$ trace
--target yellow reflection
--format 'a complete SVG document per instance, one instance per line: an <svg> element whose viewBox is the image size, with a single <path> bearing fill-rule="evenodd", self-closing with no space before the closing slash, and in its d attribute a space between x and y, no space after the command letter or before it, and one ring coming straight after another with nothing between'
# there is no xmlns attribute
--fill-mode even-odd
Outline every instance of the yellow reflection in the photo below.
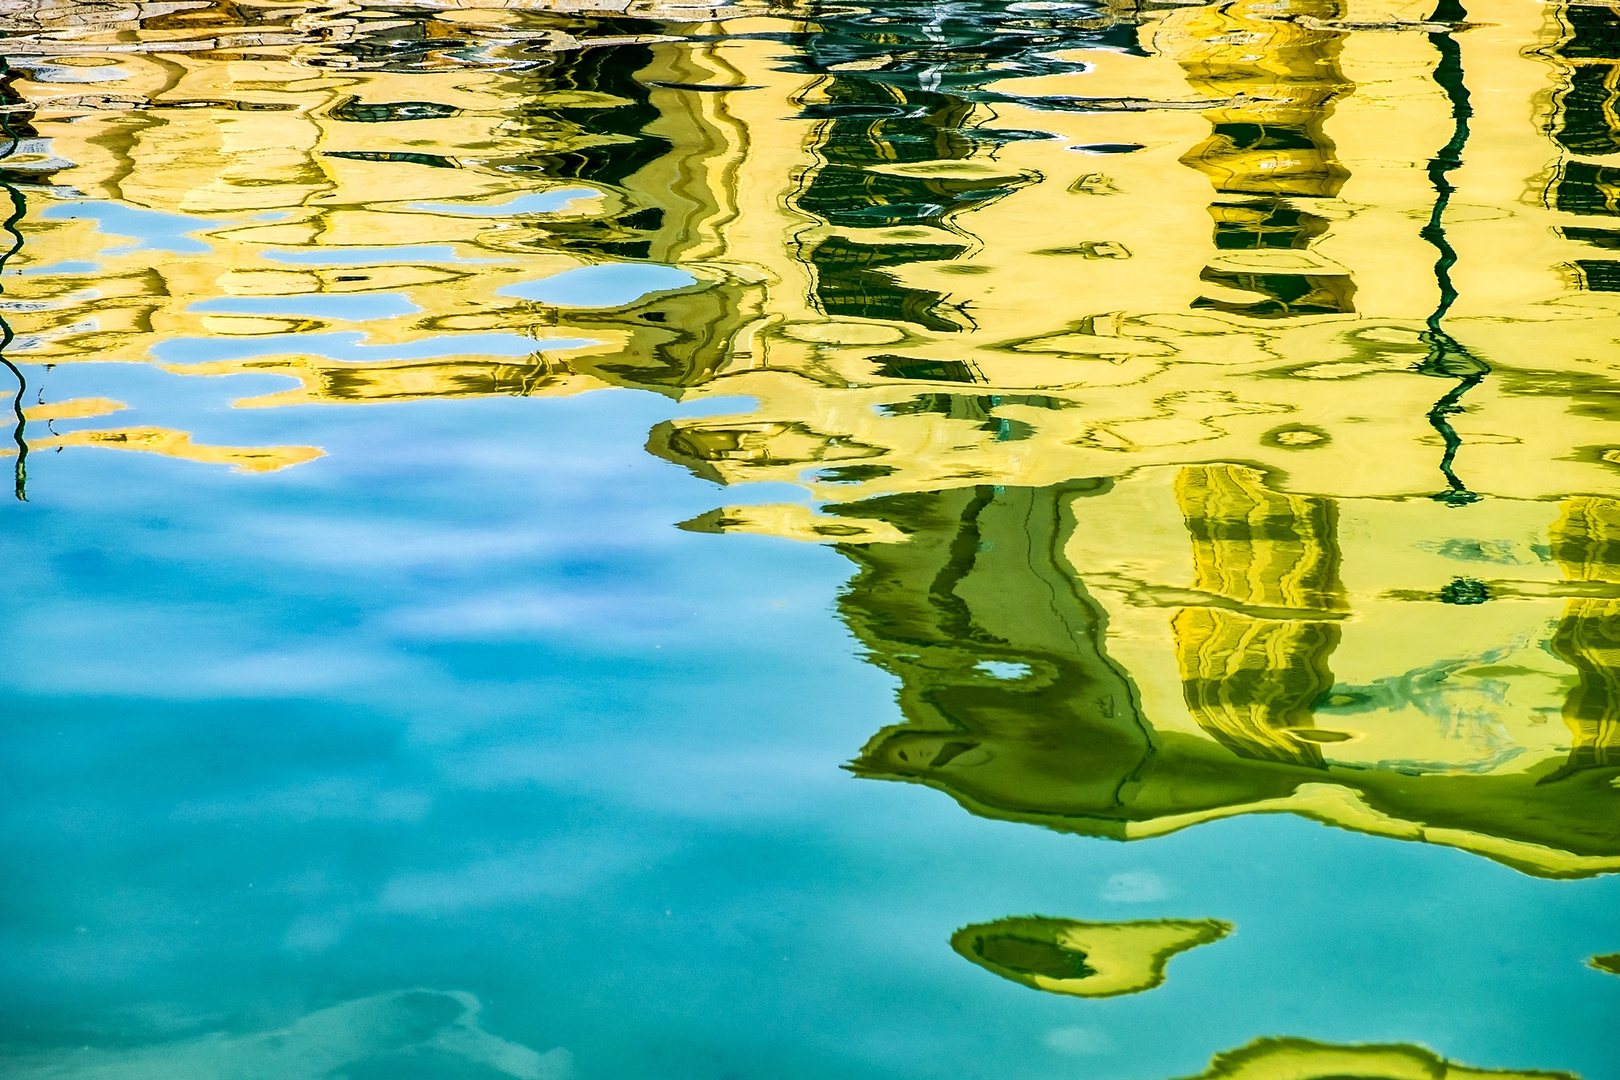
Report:
<svg viewBox="0 0 1620 1080"><path fill-rule="evenodd" d="M194 444L187 432L155 427L131 427L122 429L86 430L34 440L31 445L32 450L87 446L146 452L205 464L230 465L235 472L252 473L272 472L324 456L322 449L307 446L237 447ZM15 455L15 450L0 450L0 456Z"/></svg>
<svg viewBox="0 0 1620 1080"><path fill-rule="evenodd" d="M953 53L925 72L897 34L846 35L834 49L794 12L638 6L633 34L613 15L499 4L440 11L270 9L54 9L14 34L19 74L5 92L28 136L10 161L30 210L6 292L19 362L152 364L173 377L283 376L233 402L255 408L565 394L626 385L682 399L746 399L732 416L696 409L651 431L649 451L718 484L779 480L807 488L806 502L727 500L685 527L837 544L861 569L841 609L873 660L898 675L903 721L876 734L851 766L857 774L931 784L978 813L1131 840L1238 813L1289 812L1379 835L1454 845L1538 874L1576 876L1619 869L1615 653L1604 630L1620 588L1606 554L1620 496L1612 343L1620 334L1620 180L1609 8L1482 1L1457 25L1408 0L1287 0L1094 13L1066 28L1072 48ZM310 460L314 447L198 448L182 433L140 428L36 437L30 446L125 445L256 470ZM92 417L116 403L27 401L29 422Z"/></svg>
<svg viewBox="0 0 1620 1080"><path fill-rule="evenodd" d="M1232 925L1216 920L1183 921L1089 922L1041 917L1015 917L964 927L952 934L951 945L963 957L1003 977L1048 992L1094 998L1112 997L1150 990L1164 982L1166 963L1176 954L1219 940L1231 931Z"/></svg>
<svg viewBox="0 0 1620 1080"><path fill-rule="evenodd" d="M1615 631L1620 622L1620 500L1585 498L1568 500L1550 536L1552 554L1571 581L1613 586L1614 597L1570 598L1551 643L1555 652L1574 667L1580 680L1565 699L1562 714L1573 738L1567 770L1620 764L1620 638Z"/></svg>
<svg viewBox="0 0 1620 1080"><path fill-rule="evenodd" d="M1207 1071L1185 1080L1341 1080L1350 1076L1367 1080L1575 1080L1572 1074L1562 1072L1490 1070L1472 1068L1446 1060L1422 1047L1403 1044L1369 1045L1333 1045L1292 1038L1261 1038L1239 1049L1216 1055Z"/></svg>
<svg viewBox="0 0 1620 1080"><path fill-rule="evenodd" d="M1398 530L1400 509L1374 500L1339 504L1267 492L1251 473L1224 467L1030 489L991 487L867 500L823 510L887 522L907 535L904 543L850 543L840 548L862 568L840 608L873 661L898 676L904 722L876 733L849 768L859 776L921 783L940 789L977 814L1123 840L1144 839L1235 814L1288 812L1371 834L1459 847L1544 877L1586 876L1620 869L1617 769L1609 764L1571 771L1567 729L1546 721L1577 679L1553 657L1559 577L1531 551L1520 573L1539 574L1547 594L1474 605L1446 603L1435 590L1417 599L1385 598L1391 583L1424 578L1434 582L1484 546L1448 548ZM1490 524L1520 533L1527 523L1504 515Z"/></svg>
<svg viewBox="0 0 1620 1080"><path fill-rule="evenodd" d="M1185 468L1176 477L1175 494L1193 541L1195 588L1249 609L1185 608L1172 617L1184 695L1197 722L1219 742L1243 757L1313 766L1321 764L1321 749L1309 736L1321 737L1314 727L1312 705L1334 685L1327 659L1340 640L1336 624L1312 620L1312 613L1340 615L1348 606L1338 574L1337 507L1329 500L1276 495L1263 489L1252 474L1227 466ZM1292 619L1255 617L1255 610L1291 613Z"/></svg>
<svg viewBox="0 0 1620 1080"><path fill-rule="evenodd" d="M53 403L30 406L23 409L24 417L30 421L44 421L92 418L123 410L129 407L124 403L105 398L96 397L72 399Z"/></svg>

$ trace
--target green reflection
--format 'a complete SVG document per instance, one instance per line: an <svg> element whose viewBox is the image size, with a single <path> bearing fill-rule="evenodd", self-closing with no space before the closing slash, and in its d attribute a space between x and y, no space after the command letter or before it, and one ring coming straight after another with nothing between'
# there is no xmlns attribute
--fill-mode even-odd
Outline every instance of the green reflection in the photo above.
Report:
<svg viewBox="0 0 1620 1080"><path fill-rule="evenodd" d="M951 945L963 957L1003 977L1035 989L1061 994L1099 998L1131 994L1153 989L1164 981L1166 963L1176 954L1220 939L1232 931L1232 925L1215 920L1188 921L1084 922L1074 920L1031 916L1010 918L964 927L952 934Z"/></svg>
<svg viewBox="0 0 1620 1080"><path fill-rule="evenodd" d="M1620 634L1620 598L1570 598L1551 642L1553 650L1576 669L1578 680L1563 705L1562 715L1572 734L1570 757L1565 767L1542 782L1561 780L1579 771L1620 766ZM1588 498L1567 500L1550 540L1553 555L1569 580L1620 586L1620 501Z"/></svg>
<svg viewBox="0 0 1620 1080"><path fill-rule="evenodd" d="M1353 1077L1357 1080L1575 1080L1570 1073L1539 1071L1529 1072L1477 1069L1451 1062L1422 1047L1403 1044L1371 1045L1334 1045L1293 1038L1259 1039L1239 1049L1216 1055L1207 1071L1185 1080L1348 1080Z"/></svg>
<svg viewBox="0 0 1620 1080"><path fill-rule="evenodd" d="M1174 487L1194 556L1198 605L1175 610L1170 621L1187 707L1201 734L1159 725L1143 709L1134 676L1109 655L1107 615L1066 553L1114 489L1109 481L1080 481L1039 489L985 487L874 499L832 508L833 514L883 522L905 533L905 542L840 547L860 568L840 607L872 661L899 677L903 723L878 732L848 767L859 777L917 782L942 790L976 814L1126 841L1152 836L1234 813L1287 811L1372 834L1459 846L1543 877L1586 876L1620 868L1620 771L1609 687L1614 667L1601 642L1580 636L1580 611L1609 601L1575 600L1554 648L1591 670L1565 707L1576 745L1565 755L1540 759L1523 769L1483 773L1333 759L1345 733L1317 726L1319 713L1338 692L1326 664L1340 638L1345 605L1332 501L1269 493L1249 474L1229 467L1195 467L1180 471Z"/></svg>
<svg viewBox="0 0 1620 1080"><path fill-rule="evenodd" d="M12 106L24 104L24 99L11 87L12 75L8 62L0 56L0 105L8 110L0 115L0 129L8 143L0 154L0 180L11 206L10 212L0 225L10 237L9 247L0 255L0 273L23 246L24 238L17 226L28 210L25 196L5 173L3 161L17 153L25 136L35 133L27 126L26 113L10 112ZM28 387L25 375L5 353L16 338L9 320L0 314L0 360L15 379L17 388L12 400L12 410L15 421L12 438L17 449L14 467L14 496L19 501L27 501L27 458L29 447L26 435L27 418L23 409Z"/></svg>

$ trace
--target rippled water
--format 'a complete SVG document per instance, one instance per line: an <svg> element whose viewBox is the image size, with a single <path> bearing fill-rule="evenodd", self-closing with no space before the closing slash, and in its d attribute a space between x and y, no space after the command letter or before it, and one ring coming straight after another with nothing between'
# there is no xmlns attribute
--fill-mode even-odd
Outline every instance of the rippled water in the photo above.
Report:
<svg viewBox="0 0 1620 1080"><path fill-rule="evenodd" d="M3 1061L26 1080L792 1080L796 1078L1422 1080L1620 1077L1620 294L1620 9L1593 1L1259 0L1218 4L889 0L865 6L495 0L383 3L0 0L4 347L16 496L5 515Z"/></svg>

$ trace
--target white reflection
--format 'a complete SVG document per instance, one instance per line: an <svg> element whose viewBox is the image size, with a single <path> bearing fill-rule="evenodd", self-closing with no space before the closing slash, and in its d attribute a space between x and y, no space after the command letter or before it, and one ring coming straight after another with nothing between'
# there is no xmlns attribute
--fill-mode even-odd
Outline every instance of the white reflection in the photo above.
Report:
<svg viewBox="0 0 1620 1080"><path fill-rule="evenodd" d="M155 1046L110 1049L82 1048L13 1064L15 1080L265 1080L312 1080L339 1075L404 1075L435 1080L494 1073L523 1080L567 1080L574 1074L572 1052L560 1047L542 1053L484 1031L479 1024L480 1001L470 993L418 989L361 998L307 1014L281 1030L234 1036L217 1034Z"/></svg>

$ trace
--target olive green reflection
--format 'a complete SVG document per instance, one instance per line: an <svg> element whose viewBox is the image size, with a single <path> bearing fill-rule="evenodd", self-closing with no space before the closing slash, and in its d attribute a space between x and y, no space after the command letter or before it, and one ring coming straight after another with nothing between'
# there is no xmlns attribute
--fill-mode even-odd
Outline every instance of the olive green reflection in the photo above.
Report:
<svg viewBox="0 0 1620 1080"><path fill-rule="evenodd" d="M1620 99L1620 17L1612 8L1570 3L1555 10L1564 33L1562 41L1549 51L1569 65L1568 82L1558 97L1559 111L1552 130L1556 142L1573 153L1596 156L1620 153L1620 117L1616 117Z"/></svg>
<svg viewBox="0 0 1620 1080"><path fill-rule="evenodd" d="M1568 759L1548 758L1517 772L1415 771L1398 763L1335 763L1322 755L1337 733L1314 728L1312 700L1333 684L1326 666L1344 606L1331 500L1271 494L1242 469L1217 466L1185 469L1176 483L1202 589L1170 617L1188 706L1202 733L1158 728L1144 712L1132 675L1108 655L1106 613L1064 551L1114 485L1109 480L1081 480L1040 488L982 487L863 500L831 511L906 535L903 543L840 544L861 569L841 601L841 612L875 663L897 676L904 722L878 731L848 768L860 777L922 783L948 793L972 813L1122 841L1152 836L1235 813L1286 811L1377 835L1455 845L1540 876L1580 878L1620 866L1620 834L1609 655L1587 635L1566 633L1568 656L1582 656L1594 671L1572 695L1577 744Z"/></svg>
<svg viewBox="0 0 1620 1080"><path fill-rule="evenodd" d="M1564 702L1563 717L1573 736L1569 762L1558 776L1585 769L1604 768L1620 764L1620 621L1620 599L1609 597L1572 597L1566 604L1564 615L1552 640L1552 649L1576 669L1579 680ZM1620 501L1595 498L1577 498L1564 501L1563 512L1551 535L1552 554L1571 581L1620 586Z"/></svg>
<svg viewBox="0 0 1620 1080"><path fill-rule="evenodd" d="M1473 1068L1448 1061L1426 1049L1408 1044L1363 1045L1335 1045L1294 1038L1261 1038L1241 1048L1216 1055L1205 1072L1185 1080L1379 1080L1569 1080L1576 1079L1566 1072L1489 1070Z"/></svg>
<svg viewBox="0 0 1620 1080"><path fill-rule="evenodd" d="M1232 931L1231 924L1215 920L1181 921L1087 922L1029 915L962 927L951 936L952 948L967 959L1003 977L1035 989L1084 997L1109 997L1142 992L1163 983L1166 963L1175 954L1218 940Z"/></svg>

